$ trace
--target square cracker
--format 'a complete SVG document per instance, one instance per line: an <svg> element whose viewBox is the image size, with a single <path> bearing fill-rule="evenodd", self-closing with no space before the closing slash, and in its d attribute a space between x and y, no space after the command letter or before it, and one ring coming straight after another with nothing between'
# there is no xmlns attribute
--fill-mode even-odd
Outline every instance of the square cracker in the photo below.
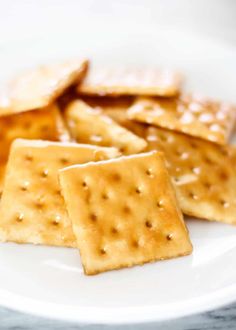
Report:
<svg viewBox="0 0 236 330"><path fill-rule="evenodd" d="M153 127L148 127L145 134L149 145L148 150L156 150L164 152L169 172L172 177L175 184L179 204L183 212L188 215L211 221L218 221L236 225L236 194L235 190L236 184L236 170L235 166L236 154L236 149L233 147L221 146L182 134Z"/></svg>
<svg viewBox="0 0 236 330"><path fill-rule="evenodd" d="M67 214L61 194L58 179L58 170L68 165L85 163L91 161L96 161L106 159L110 157L117 156L117 150L113 148L107 148L71 143L64 143L35 140L27 140L17 139L12 145L7 168L2 197L0 205L0 237L1 241L11 241L19 243L29 243L62 246L75 246L74 235Z"/></svg>
<svg viewBox="0 0 236 330"><path fill-rule="evenodd" d="M53 64L43 65L27 71L12 79L0 93L0 116L36 109L43 108L50 104L70 86L80 81L84 77L88 64L87 60L79 60L77 59Z"/></svg>
<svg viewBox="0 0 236 330"><path fill-rule="evenodd" d="M178 73L167 70L162 70L153 68L145 69L130 68L122 67L104 68L93 67L89 71L86 77L78 87L77 90L80 94L93 95L138 95L171 96L177 95L179 93L182 81L182 77Z"/></svg>
<svg viewBox="0 0 236 330"><path fill-rule="evenodd" d="M1 117L0 118L0 192L2 192L2 188L3 184L5 169L11 144L16 138L37 139L57 141L69 141L70 137L59 111L56 105L51 105L45 110L38 110Z"/></svg>
<svg viewBox="0 0 236 330"><path fill-rule="evenodd" d="M236 110L234 107L227 104L192 96L188 95L182 95L182 97L170 99L146 98L144 97L138 98L128 111L129 118L145 123L154 125L188 134L194 136L220 144L226 144L229 137L233 130L235 120Z"/></svg>
<svg viewBox="0 0 236 330"><path fill-rule="evenodd" d="M142 137L143 129L145 125L129 119L127 112L128 108L131 106L135 99L136 98L128 96L109 97L87 96L83 96L82 99L84 101L94 109L105 115L109 117L122 126L126 128L130 131L139 136Z"/></svg>
<svg viewBox="0 0 236 330"><path fill-rule="evenodd" d="M103 114L102 114L100 110L95 111L95 110L82 101L77 100L70 103L65 111L65 116L67 124L73 138L78 142L82 143L86 143L103 146L113 146L118 148L121 152L126 154L137 153L143 150L147 145L146 141L118 124L109 117Z"/></svg>
<svg viewBox="0 0 236 330"><path fill-rule="evenodd" d="M70 219L71 219L74 233L76 237L85 273L90 275L114 269L136 265L157 260L166 259L189 254L193 249L180 211L177 203L175 193L165 166L162 154L150 152L132 156L123 157L113 160L74 166L63 169L59 173L60 183Z"/></svg>

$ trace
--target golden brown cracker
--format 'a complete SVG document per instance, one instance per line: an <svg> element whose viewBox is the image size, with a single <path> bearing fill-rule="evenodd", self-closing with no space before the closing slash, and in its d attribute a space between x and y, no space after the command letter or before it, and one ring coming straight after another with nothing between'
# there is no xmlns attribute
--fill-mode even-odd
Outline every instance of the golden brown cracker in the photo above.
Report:
<svg viewBox="0 0 236 330"><path fill-rule="evenodd" d="M120 268L133 266L157 260L166 259L189 254L192 250L192 246L188 236L188 232L185 226L168 173L165 167L162 154L153 152L119 158L114 160L86 164L82 166L74 166L63 169L59 174L61 187L80 252L85 273L89 275Z"/></svg>
<svg viewBox="0 0 236 330"><path fill-rule="evenodd" d="M86 77L78 86L77 90L80 94L105 96L108 95L143 95L166 96L173 96L179 93L182 81L182 77L178 73L167 70L162 70L154 68L145 68L141 69L136 68L116 67L110 68L93 67L89 71Z"/></svg>
<svg viewBox="0 0 236 330"><path fill-rule="evenodd" d="M25 111L47 107L50 104L70 86L80 81L84 77L88 64L87 60L71 60L58 63L43 65L27 71L12 79L0 93L0 116L12 114Z"/></svg>
<svg viewBox="0 0 236 330"><path fill-rule="evenodd" d="M0 192L2 191L5 169L11 144L16 138L37 139L57 141L69 141L70 137L68 132L65 126L62 118L56 105L51 105L53 106L49 106L47 110L37 110L8 116L0 117Z"/></svg>
<svg viewBox="0 0 236 330"><path fill-rule="evenodd" d="M135 97L129 96L105 97L93 96L80 96L81 99L85 102L91 107L96 110L99 110L99 112L113 119L114 121L128 129L133 126L136 126L136 123L128 118L127 111L133 103L135 99Z"/></svg>
<svg viewBox="0 0 236 330"><path fill-rule="evenodd" d="M117 123L131 131L138 136L142 137L142 132L145 125L129 119L127 112L128 108L134 103L135 98L130 96L110 97L87 96L83 96L82 99L84 101L88 104L94 109L99 111L99 112L108 116L113 119Z"/></svg>
<svg viewBox="0 0 236 330"><path fill-rule="evenodd" d="M147 145L146 141L118 124L109 117L103 114L99 109L95 110L87 105L86 103L80 100L76 100L69 104L65 112L65 116L67 124L72 136L77 142L86 143L103 146L113 146L118 148L123 153L128 154L141 152Z"/></svg>
<svg viewBox="0 0 236 330"><path fill-rule="evenodd" d="M21 243L29 243L71 247L75 246L74 235L69 221L61 194L58 179L58 170L69 165L85 163L91 161L97 161L117 156L117 150L113 148L107 148L71 143L64 143L35 140L26 140L18 139L13 142L8 162L2 197L0 205L0 240Z"/></svg>
<svg viewBox="0 0 236 330"><path fill-rule="evenodd" d="M236 225L236 195L235 191L236 183L236 169L235 165L236 153L236 149L233 147L222 146L178 133L153 127L148 127L145 134L149 145L148 150L156 150L164 152L169 172L172 177L175 184L179 203L182 210L185 214L203 219L223 222Z"/></svg>
<svg viewBox="0 0 236 330"><path fill-rule="evenodd" d="M135 120L145 123L154 125L188 134L194 136L220 144L226 144L233 129L236 113L236 109L228 104L205 99L188 95L182 95L181 97L169 99L153 98L146 98L144 97L138 98L128 111L129 118Z"/></svg>

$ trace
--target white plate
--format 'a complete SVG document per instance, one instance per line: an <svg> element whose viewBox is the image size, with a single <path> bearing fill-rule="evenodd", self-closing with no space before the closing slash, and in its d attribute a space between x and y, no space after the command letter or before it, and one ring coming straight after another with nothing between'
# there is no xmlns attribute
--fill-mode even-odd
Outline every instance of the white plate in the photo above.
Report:
<svg viewBox="0 0 236 330"><path fill-rule="evenodd" d="M1 244L0 249L0 304L22 311L55 318L86 323L118 324L165 320L208 310L236 300L236 228L226 225L195 220L187 221L194 247L194 251L192 256L102 274L97 276L87 277L83 275L79 254L76 250L69 249L9 244ZM195 36L169 31L159 33L152 31L132 31L129 27L124 34L118 31L97 31L95 35L92 31L87 30L86 36L79 32L74 36L62 36L42 41L20 42L2 47L0 54L0 71L2 80L21 68L49 60L79 55L87 55L99 62L110 63L122 63L132 65L162 65L182 69L186 74L189 89L219 98L235 101L236 91L236 50L227 45L201 39Z"/></svg>

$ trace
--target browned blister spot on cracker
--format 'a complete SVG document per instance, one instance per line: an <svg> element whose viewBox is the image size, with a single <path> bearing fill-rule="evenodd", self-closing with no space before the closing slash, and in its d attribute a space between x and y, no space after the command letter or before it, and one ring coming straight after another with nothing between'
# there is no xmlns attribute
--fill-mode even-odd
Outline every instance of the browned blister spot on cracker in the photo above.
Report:
<svg viewBox="0 0 236 330"><path fill-rule="evenodd" d="M182 77L178 73L167 70L162 70L154 68L147 69L147 68L140 69L120 67L106 68L100 68L92 67L89 71L86 77L78 87L77 89L78 93L88 95L94 95L107 96L111 95L115 96L120 95L146 95L169 96L173 96L179 93L182 81Z"/></svg>
<svg viewBox="0 0 236 330"><path fill-rule="evenodd" d="M123 157L113 160L87 164L83 166L68 167L61 171L59 175L62 191L80 252L84 269L86 274L93 274L109 270L141 264L157 260L175 257L191 253L192 248L184 222L176 200L175 192L171 184L169 176L164 164L163 156L158 153L145 153L138 155ZM92 195L88 204L83 190L78 186L77 181L82 182L85 177L89 179L89 188ZM144 170L148 166L155 175L155 179L149 177ZM111 198L104 200L100 198L108 190ZM140 186L145 187L145 194L141 193ZM119 182L113 179L119 175Z"/></svg>
<svg viewBox="0 0 236 330"><path fill-rule="evenodd" d="M226 104L210 100L203 99L188 95L181 95L180 97L168 99L158 98L149 98L141 97L137 99L128 111L128 118L136 120L145 123L180 132L194 136L220 144L226 144L234 126L236 112L234 107ZM165 135L162 135L162 140Z"/></svg>
<svg viewBox="0 0 236 330"><path fill-rule="evenodd" d="M58 109L56 105L53 105L43 110L31 111L20 114L10 115L11 116L0 117L0 130L1 134L0 141L0 189L2 189L4 177L5 169L11 144L16 138L37 139L56 141L69 141L70 137L62 119ZM30 152L26 150L25 157L26 162L32 166L34 166L33 161L34 161L33 157ZM40 129L44 126L47 126L49 130L45 131ZM25 124L25 123L27 123L27 128Z"/></svg>
<svg viewBox="0 0 236 330"><path fill-rule="evenodd" d="M58 180L58 170L64 167L61 160L67 154L68 165L81 164L91 161L96 161L95 157L97 149L103 154L104 158L116 157L119 153L115 148L107 148L69 143L63 143L34 140L27 140L17 139L13 144L11 149L0 207L0 232L1 230L0 240L5 240L20 243L29 243L62 246L75 246L75 240L70 221L65 208L63 199L60 193L60 188ZM29 153L34 161L34 165L31 164L26 157Z"/></svg>
<svg viewBox="0 0 236 330"><path fill-rule="evenodd" d="M83 77L86 71L88 63L86 60L73 60L39 66L39 67L26 71L10 81L6 87L0 92L0 116L3 116L46 107L49 105L71 85L80 81ZM41 128L48 130L46 126Z"/></svg>
<svg viewBox="0 0 236 330"><path fill-rule="evenodd" d="M236 151L234 147L228 146L223 147L209 142L181 134L154 127L146 127L143 132L149 144L148 149L162 151L165 155L166 160L168 163L168 170L175 184L179 203L182 210L185 214L194 216L202 219L219 221L232 224L236 224L236 200L235 196L236 178L236 172L235 163ZM184 153L192 155L187 158L180 157ZM176 153L176 151L181 145L182 153ZM169 140L173 141L171 143L165 142Z"/></svg>
<svg viewBox="0 0 236 330"><path fill-rule="evenodd" d="M65 112L65 117L70 131L74 139L79 142L93 144L103 146L113 146L118 148L121 152L126 154L137 153L143 150L147 145L146 141L136 135L125 128L121 126L115 122L109 117L103 114L96 111L90 107L82 101L78 100L69 104Z"/></svg>

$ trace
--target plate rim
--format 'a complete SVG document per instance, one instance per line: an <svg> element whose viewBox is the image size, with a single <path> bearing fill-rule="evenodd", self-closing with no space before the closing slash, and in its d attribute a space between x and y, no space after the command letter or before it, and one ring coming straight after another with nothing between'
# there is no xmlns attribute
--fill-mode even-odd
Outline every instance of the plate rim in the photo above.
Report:
<svg viewBox="0 0 236 330"><path fill-rule="evenodd" d="M32 315L34 316L80 324L91 325L96 325L100 324L105 325L124 325L153 323L176 319L193 315L207 312L214 309L220 308L234 302L236 299L236 284L232 285L216 291L203 297L198 297L181 302L176 307L176 303L162 305L162 308L155 306L113 308L83 307L78 307L74 306L69 308L63 305L57 305L54 303L46 303L46 308L44 302L38 302L35 300L10 293L4 290L0 290L0 306L5 307L20 312ZM93 319L89 318L93 312Z"/></svg>

